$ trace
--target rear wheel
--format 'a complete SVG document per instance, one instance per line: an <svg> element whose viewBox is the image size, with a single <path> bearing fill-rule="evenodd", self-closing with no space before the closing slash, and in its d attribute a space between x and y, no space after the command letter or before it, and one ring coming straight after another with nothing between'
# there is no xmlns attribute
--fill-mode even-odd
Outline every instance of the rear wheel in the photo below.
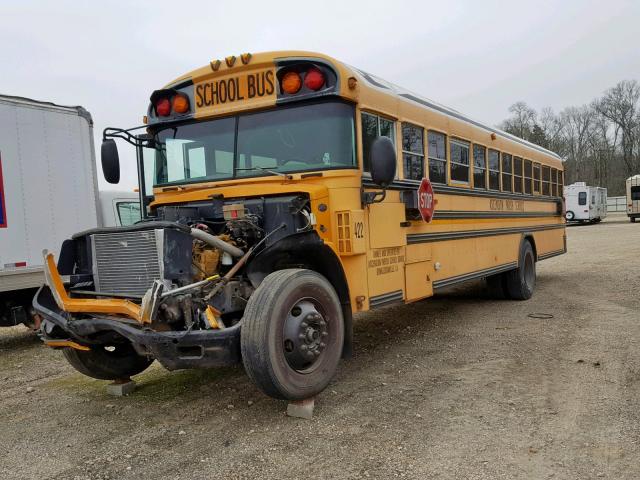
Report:
<svg viewBox="0 0 640 480"><path fill-rule="evenodd" d="M85 375L94 378L104 380L110 380L125 379L133 375L140 373L150 366L154 359L138 355L130 344L125 343L121 344L92 346L90 351L83 351L70 348L66 348L62 351L67 360L76 370Z"/></svg>
<svg viewBox="0 0 640 480"><path fill-rule="evenodd" d="M321 392L334 376L340 359L344 341L344 324L338 296L329 282L321 275L311 270L297 269L287 269L274 272L267 276L249 299L242 319L241 342L242 359L248 375L263 392L272 397L280 399L297 400L308 398Z"/></svg>
<svg viewBox="0 0 640 480"><path fill-rule="evenodd" d="M630 221L631 223L635 223L636 219L636 217L630 217Z"/></svg>
<svg viewBox="0 0 640 480"><path fill-rule="evenodd" d="M533 295L536 279L536 275L535 256L530 242L526 240L522 242L519 257L518 268L505 273L507 291L510 298L517 300L527 300Z"/></svg>
<svg viewBox="0 0 640 480"><path fill-rule="evenodd" d="M570 211L567 211L565 215L566 220L569 221L573 221L575 217L575 216L574 212Z"/></svg>

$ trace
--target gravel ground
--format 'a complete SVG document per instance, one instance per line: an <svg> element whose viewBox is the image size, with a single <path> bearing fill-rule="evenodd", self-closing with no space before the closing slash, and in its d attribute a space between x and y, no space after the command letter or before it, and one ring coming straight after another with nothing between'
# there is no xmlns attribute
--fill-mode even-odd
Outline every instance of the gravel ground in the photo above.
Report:
<svg viewBox="0 0 640 480"><path fill-rule="evenodd" d="M435 299L360 315L356 323L356 357L342 364L337 378L317 400L314 419L308 421L285 417L286 404L266 397L258 392L240 369L168 372L156 365L136 378L140 388L128 397L116 398L105 395L105 383L77 375L58 352L42 347L32 333L21 327L0 330L0 479L190 479L313 478L540 479L640 478L640 433L638 403L640 388L640 224L630 224L625 216L615 215L600 225L568 227L568 254L539 263L537 291L528 302L497 301L486 298L480 283L467 285ZM529 314L549 314L551 318L530 318Z"/></svg>

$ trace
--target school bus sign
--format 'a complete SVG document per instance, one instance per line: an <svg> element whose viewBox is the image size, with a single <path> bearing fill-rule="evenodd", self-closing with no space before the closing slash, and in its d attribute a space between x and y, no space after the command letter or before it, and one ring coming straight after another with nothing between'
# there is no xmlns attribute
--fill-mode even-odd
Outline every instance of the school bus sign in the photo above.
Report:
<svg viewBox="0 0 640 480"><path fill-rule="evenodd" d="M423 220L428 223L432 221L435 205L433 188L429 179L427 178L423 178L418 189L418 207Z"/></svg>

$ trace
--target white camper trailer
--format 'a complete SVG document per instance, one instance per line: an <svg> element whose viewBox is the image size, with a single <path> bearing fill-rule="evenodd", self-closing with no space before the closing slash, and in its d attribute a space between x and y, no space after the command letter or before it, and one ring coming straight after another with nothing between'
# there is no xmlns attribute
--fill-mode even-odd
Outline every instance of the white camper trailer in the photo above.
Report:
<svg viewBox="0 0 640 480"><path fill-rule="evenodd" d="M627 210L627 214L631 222L635 222L636 218L640 218L640 175L634 175L626 180L626 190Z"/></svg>
<svg viewBox="0 0 640 480"><path fill-rule="evenodd" d="M65 107L18 97L0 96L0 327L33 322L29 313L34 290L44 282L42 249L59 246L75 232L99 226L98 194L93 139L93 123L90 115L83 107Z"/></svg>
<svg viewBox="0 0 640 480"><path fill-rule="evenodd" d="M564 187L564 194L566 206L566 217L567 221L586 222L597 223L606 217L607 211L607 188L587 186L585 182L577 182Z"/></svg>

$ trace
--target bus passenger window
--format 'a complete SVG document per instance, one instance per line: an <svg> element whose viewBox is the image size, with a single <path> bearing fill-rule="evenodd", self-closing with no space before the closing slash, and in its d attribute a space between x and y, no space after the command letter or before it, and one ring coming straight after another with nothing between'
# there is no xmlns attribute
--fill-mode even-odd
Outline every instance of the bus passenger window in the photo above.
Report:
<svg viewBox="0 0 640 480"><path fill-rule="evenodd" d="M495 150L489 150L488 164L489 174L489 189L494 190L500 190L500 167L499 152Z"/></svg>
<svg viewBox="0 0 640 480"><path fill-rule="evenodd" d="M455 139L451 139L450 142L451 172L451 180L453 181L467 183L469 182L469 155L470 143Z"/></svg>
<svg viewBox="0 0 640 480"><path fill-rule="evenodd" d="M503 153L502 156L502 191L510 192L513 190L512 185L512 155Z"/></svg>
<svg viewBox="0 0 640 480"><path fill-rule="evenodd" d="M587 193L585 192L579 192L578 197L578 205L579 205L583 206L587 204Z"/></svg>
<svg viewBox="0 0 640 480"><path fill-rule="evenodd" d="M534 193L540 193L541 191L541 165L537 163L535 163L533 167L534 178L533 183L534 181L533 189Z"/></svg>
<svg viewBox="0 0 640 480"><path fill-rule="evenodd" d="M551 169L551 195L555 197L556 196L558 196L557 189L557 175L558 173L557 169Z"/></svg>
<svg viewBox="0 0 640 480"><path fill-rule="evenodd" d="M370 172L370 159L369 157L371 144L378 136L388 136L395 146L395 123L391 120L371 114L363 112L361 117L362 121L362 134L363 156L363 172Z"/></svg>
<svg viewBox="0 0 640 480"><path fill-rule="evenodd" d="M549 196L551 194L550 191L550 167L546 166L542 166L542 181L543 179L542 187L542 191L543 195Z"/></svg>
<svg viewBox="0 0 640 480"><path fill-rule="evenodd" d="M532 162L529 160L524 160L524 194L532 194Z"/></svg>
<svg viewBox="0 0 640 480"><path fill-rule="evenodd" d="M473 151L474 159L474 187L484 189L486 188L486 151L485 147L478 145L474 145Z"/></svg>
<svg viewBox="0 0 640 480"><path fill-rule="evenodd" d="M445 184L447 183L446 164L446 136L438 132L428 131L428 147L429 169L429 178L431 182Z"/></svg>
<svg viewBox="0 0 640 480"><path fill-rule="evenodd" d="M407 123L402 124L402 145L403 153L404 175L404 179L420 180L425 177L424 165L423 128Z"/></svg>
<svg viewBox="0 0 640 480"><path fill-rule="evenodd" d="M514 192L519 193L523 193L523 171L522 158L518 157L514 157Z"/></svg>

